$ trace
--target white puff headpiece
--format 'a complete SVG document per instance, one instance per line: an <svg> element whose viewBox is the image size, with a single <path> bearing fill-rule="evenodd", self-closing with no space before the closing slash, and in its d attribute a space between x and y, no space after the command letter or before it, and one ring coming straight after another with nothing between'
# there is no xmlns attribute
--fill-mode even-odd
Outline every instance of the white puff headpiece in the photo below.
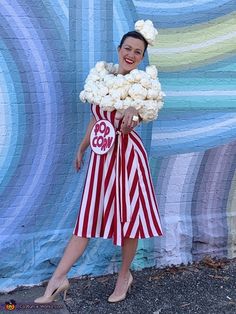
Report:
<svg viewBox="0 0 236 314"><path fill-rule="evenodd" d="M153 45L156 37L158 33L157 29L155 28L152 21L150 20L145 20L147 21L142 20L138 20L135 24L135 31L139 32L146 40L149 43L147 44Z"/></svg>

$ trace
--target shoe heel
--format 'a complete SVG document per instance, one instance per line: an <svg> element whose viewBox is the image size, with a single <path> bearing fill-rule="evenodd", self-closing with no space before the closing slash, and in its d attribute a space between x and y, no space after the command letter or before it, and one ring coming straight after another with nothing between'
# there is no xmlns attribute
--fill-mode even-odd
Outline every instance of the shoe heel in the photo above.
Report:
<svg viewBox="0 0 236 314"><path fill-rule="evenodd" d="M67 288L64 292L63 300L66 301L66 297L68 289Z"/></svg>

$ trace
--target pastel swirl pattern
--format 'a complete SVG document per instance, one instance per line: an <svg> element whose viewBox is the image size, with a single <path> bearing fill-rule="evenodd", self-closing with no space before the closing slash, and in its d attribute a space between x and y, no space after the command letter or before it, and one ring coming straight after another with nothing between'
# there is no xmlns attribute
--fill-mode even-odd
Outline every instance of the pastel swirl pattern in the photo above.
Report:
<svg viewBox="0 0 236 314"><path fill-rule="evenodd" d="M69 38L68 18L65 14L66 2L62 1L57 3L48 1L33 4L29 1L2 1L0 11L1 17L0 21L1 35L0 45L1 49L1 104L1 159L0 194L1 212L1 236L2 272L7 272L7 276L2 274L0 285L9 289L28 280L37 282L37 271L33 280L32 268L38 257L37 252L43 253L40 242L42 236L53 235L58 228L65 237L70 226L69 211L64 212L64 204L71 205L65 199L79 199L79 193L74 191L78 188L77 180L72 174L71 164L76 140L76 121L74 104L71 97L74 84L67 76L70 66L68 36ZM24 274L21 279L18 271ZM66 223L64 227L63 218Z"/></svg>
<svg viewBox="0 0 236 314"><path fill-rule="evenodd" d="M166 235L161 246L157 239L155 243L159 258L154 261L158 266L162 261L165 265L167 256L170 263L184 263L201 258L206 255L235 257L235 251L235 176L236 94L236 62L236 50L235 46L236 30L235 16L236 12L236 3L232 1L204 1L133 1L139 18L151 18L159 30L155 46L149 49L149 62L157 65L162 84L167 96L165 106L158 119L153 125L150 157L153 175L156 179L156 188L166 230ZM164 258L161 253L163 249L168 251Z"/></svg>

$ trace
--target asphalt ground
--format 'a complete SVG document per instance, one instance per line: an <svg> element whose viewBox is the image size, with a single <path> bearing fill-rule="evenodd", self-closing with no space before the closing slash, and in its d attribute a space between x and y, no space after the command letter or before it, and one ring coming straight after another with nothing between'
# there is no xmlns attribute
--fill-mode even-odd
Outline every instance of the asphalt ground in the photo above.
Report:
<svg viewBox="0 0 236 314"><path fill-rule="evenodd" d="M43 294L45 288L45 284L41 286L28 287L22 287L6 294L0 294L0 313L9 313L6 303L15 302L15 310L10 311L16 313L30 313L28 314L41 313L45 314L54 313L58 314L79 313L89 314L96 313L109 314L113 313L136 314L182 314L186 313L209 314L236 314L236 259L228 260L217 260L206 257L203 261L186 266L168 267L161 269L150 268L139 271L132 271L134 280L131 292L124 301L113 304L107 303L107 298L112 292L115 285L117 274L98 277L87 277L70 279L71 286L68 292L66 301L63 300L61 295L57 301L52 304L38 306L33 303L34 299Z"/></svg>

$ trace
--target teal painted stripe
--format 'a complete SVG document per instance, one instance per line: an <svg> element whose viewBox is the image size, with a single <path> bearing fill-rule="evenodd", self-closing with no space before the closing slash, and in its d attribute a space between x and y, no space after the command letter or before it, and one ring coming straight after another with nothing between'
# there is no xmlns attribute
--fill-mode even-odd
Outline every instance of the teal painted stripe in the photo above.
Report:
<svg viewBox="0 0 236 314"><path fill-rule="evenodd" d="M0 184L6 185L11 176L14 172L21 154L22 146L25 130L25 115L24 106L15 104L23 104L23 90L20 79L18 70L10 52L7 48L4 42L0 41L0 49L2 53L0 53L0 60L1 68L0 72L1 96L0 100L1 112L5 114L1 116L1 126L6 130L6 134L0 138L5 139L4 146L0 148L1 153L0 158L1 171L0 174ZM19 129L19 124L21 125L20 130Z"/></svg>
<svg viewBox="0 0 236 314"><path fill-rule="evenodd" d="M161 81L163 89L166 93L168 90L189 91L195 91L222 90L236 90L235 85L236 87L236 78L233 78L229 76L230 77L218 78L207 78L209 79L203 78L194 78L192 79L187 77L185 78L164 78Z"/></svg>
<svg viewBox="0 0 236 314"><path fill-rule="evenodd" d="M185 97L181 96L177 97L178 96L170 97L166 97L165 103L163 111L167 109L186 109L187 111L195 109L208 109L217 110L221 109L228 110L236 109L236 95L232 96L211 96L213 97L205 96L191 96Z"/></svg>

